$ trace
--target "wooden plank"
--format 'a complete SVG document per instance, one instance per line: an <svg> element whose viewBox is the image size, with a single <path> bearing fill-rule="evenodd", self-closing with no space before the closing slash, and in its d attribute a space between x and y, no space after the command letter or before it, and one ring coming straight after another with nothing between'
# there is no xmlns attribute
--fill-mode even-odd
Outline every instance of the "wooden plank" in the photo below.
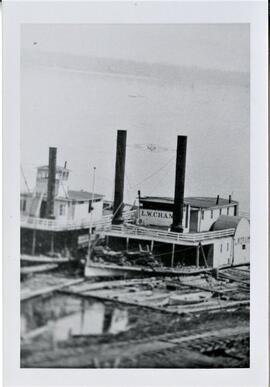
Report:
<svg viewBox="0 0 270 387"><path fill-rule="evenodd" d="M80 291L80 287L81 285L84 289L83 291L95 290L99 290L107 288L107 289L111 289L117 287L121 287L126 286L124 287L132 286L138 284L148 284L151 279L147 278L149 279L138 279L122 280L106 281L98 282L92 283L94 282L87 283L87 281L86 281L78 286L78 288L76 291ZM77 287L75 284L75 288L77 288Z"/></svg>
<svg viewBox="0 0 270 387"><path fill-rule="evenodd" d="M230 337L236 335L249 334L250 330L248 326L241 326L243 327L230 328L226 328L218 330L205 332L205 333L191 335L189 336L172 339L169 339L170 342L179 344L185 342L189 342L195 340L213 337L213 336L218 337Z"/></svg>
<svg viewBox="0 0 270 387"><path fill-rule="evenodd" d="M23 261L33 263L58 263L56 264L62 263L66 263L70 261L70 259L68 258L53 258L45 256L31 256L24 254L22 254L20 258L22 262Z"/></svg>
<svg viewBox="0 0 270 387"><path fill-rule="evenodd" d="M24 301L29 299L35 297L53 292L58 290L76 283L82 282L85 280L83 279L75 279L77 280L73 280L67 281L59 285L55 286L48 287L41 289L40 289L37 291L30 291L26 290L21 292L21 301Z"/></svg>
<svg viewBox="0 0 270 387"><path fill-rule="evenodd" d="M190 309L186 306L181 307L177 306L178 310L169 310L165 308L153 306L146 303L140 302L135 302L126 300L111 298L107 296L101 296L96 294L95 291L83 292L84 293L74 292L70 291L66 289L61 289L60 293L72 295L75 295L79 297L92 298L103 301L109 301L114 303L135 306L143 307L158 311L164 313L175 314L190 313L210 311L217 310L227 309L233 307L249 305L249 300L224 302L221 304L211 306L207 306L207 302L199 305L197 303L194 309Z"/></svg>
<svg viewBox="0 0 270 387"><path fill-rule="evenodd" d="M219 276L222 278L224 278L232 281L242 283L240 284L250 285L250 282L245 281L234 277L228 274L220 273L219 272Z"/></svg>
<svg viewBox="0 0 270 387"><path fill-rule="evenodd" d="M28 274L40 272L43 272L55 269L58 267L58 264L46 264L42 265L39 265L24 267L21 268L20 271L21 274Z"/></svg>
<svg viewBox="0 0 270 387"><path fill-rule="evenodd" d="M166 283L167 283L180 288L184 286L187 287L196 289L209 292L212 293L223 294L223 292L219 290L215 290L212 286L212 288L208 288L203 286L196 285L188 283L180 282L182 283L177 283L173 281L166 281Z"/></svg>

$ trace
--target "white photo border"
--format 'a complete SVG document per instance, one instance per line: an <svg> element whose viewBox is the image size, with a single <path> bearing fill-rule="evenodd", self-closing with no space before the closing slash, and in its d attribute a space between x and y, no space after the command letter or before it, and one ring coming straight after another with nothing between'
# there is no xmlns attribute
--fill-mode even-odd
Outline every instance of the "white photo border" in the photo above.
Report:
<svg viewBox="0 0 270 387"><path fill-rule="evenodd" d="M267 36L268 10L266 1L215 1L207 2L177 1L173 2L135 1L106 1L93 2L89 1L16 1L8 0L3 3L3 228L4 232L3 249L3 310L4 382L6 386L171 386L268 386L268 169L267 66ZM66 24L117 23L156 23L160 24L177 23L250 23L251 80L250 111L250 146L251 242L251 314L250 369L110 369L20 369L20 362L20 214L19 205L20 183L20 39L21 25L27 23Z"/></svg>

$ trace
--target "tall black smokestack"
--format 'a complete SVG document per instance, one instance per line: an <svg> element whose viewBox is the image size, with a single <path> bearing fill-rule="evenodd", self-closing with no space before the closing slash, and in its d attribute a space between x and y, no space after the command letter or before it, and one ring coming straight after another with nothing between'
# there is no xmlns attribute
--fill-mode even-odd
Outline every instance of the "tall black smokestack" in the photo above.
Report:
<svg viewBox="0 0 270 387"><path fill-rule="evenodd" d="M171 231L182 233L183 231L182 221L183 219L184 197L185 179L186 156L187 140L187 136L178 136L177 147L176 165L175 184L174 206L173 213L173 223L171 227Z"/></svg>
<svg viewBox="0 0 270 387"><path fill-rule="evenodd" d="M115 175L115 182L114 201L113 212L114 216L112 222L114 224L119 224L123 222L122 214L123 208L124 186L125 165L126 149L126 140L127 132L124 130L117 130L117 147L116 152Z"/></svg>
<svg viewBox="0 0 270 387"><path fill-rule="evenodd" d="M48 175L47 196L46 214L46 218L50 219L54 218L54 204L55 192L56 172L56 160L57 148L51 147L49 149L49 160Z"/></svg>

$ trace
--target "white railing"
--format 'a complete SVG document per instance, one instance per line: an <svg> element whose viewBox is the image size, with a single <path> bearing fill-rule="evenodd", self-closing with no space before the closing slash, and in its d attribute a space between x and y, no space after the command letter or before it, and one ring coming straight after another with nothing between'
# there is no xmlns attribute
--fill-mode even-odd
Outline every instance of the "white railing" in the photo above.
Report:
<svg viewBox="0 0 270 387"><path fill-rule="evenodd" d="M104 227L104 234L114 236L118 236L122 235L125 236L129 236L151 238L160 240L164 240L174 242L180 242L182 241L194 243L202 242L206 240L215 239L217 238L233 236L235 232L234 228L216 231L196 233L187 233L179 234L181 233L170 232L153 229L134 226L135 227L130 227L123 225L109 225L106 227Z"/></svg>
<svg viewBox="0 0 270 387"><path fill-rule="evenodd" d="M90 223L90 219L83 219L79 221L73 221L73 222L54 219L52 220L43 218L39 218L27 216L21 216L21 227L49 231L58 231L71 230L83 228L89 228ZM111 225L112 219L112 214L106 215L101 218L101 219L93 221L93 227L100 229ZM136 210L131 210L133 211L128 211L123 213L123 217L127 223L135 220Z"/></svg>

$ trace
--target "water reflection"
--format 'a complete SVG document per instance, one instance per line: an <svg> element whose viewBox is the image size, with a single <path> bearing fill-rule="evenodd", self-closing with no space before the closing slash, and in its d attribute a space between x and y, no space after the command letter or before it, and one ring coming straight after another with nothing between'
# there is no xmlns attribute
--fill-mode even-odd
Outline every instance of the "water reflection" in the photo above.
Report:
<svg viewBox="0 0 270 387"><path fill-rule="evenodd" d="M24 339L29 339L40 336L45 333L49 334L53 341L65 341L73 337L78 337L94 335L103 335L108 334L113 335L129 330L129 321L128 312L126 309L107 307L101 302L91 302L85 299L71 299L68 303L64 300L63 304L57 306L50 303L50 300L38 300L27 303L22 306L21 317L21 337ZM55 309L51 310L52 306ZM39 313L43 310L44 313Z"/></svg>

